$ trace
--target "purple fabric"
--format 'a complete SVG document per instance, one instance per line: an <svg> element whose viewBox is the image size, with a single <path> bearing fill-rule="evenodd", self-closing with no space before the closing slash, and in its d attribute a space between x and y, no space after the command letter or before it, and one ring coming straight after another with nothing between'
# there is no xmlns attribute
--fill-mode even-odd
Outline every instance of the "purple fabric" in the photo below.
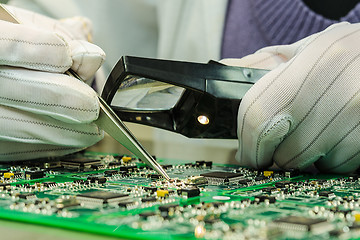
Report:
<svg viewBox="0 0 360 240"><path fill-rule="evenodd" d="M301 0L229 0L228 7L223 36L221 54L221 58L239 58L252 53L261 48L270 45L289 44L301 39L314 33L324 30L325 28L338 21L327 19L309 9ZM345 16L339 20L353 23L360 22L360 3Z"/></svg>

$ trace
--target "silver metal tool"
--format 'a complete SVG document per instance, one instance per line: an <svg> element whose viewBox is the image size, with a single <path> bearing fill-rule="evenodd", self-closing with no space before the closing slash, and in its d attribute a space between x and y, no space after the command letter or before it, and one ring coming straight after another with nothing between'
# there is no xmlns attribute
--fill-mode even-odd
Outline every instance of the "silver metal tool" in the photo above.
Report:
<svg viewBox="0 0 360 240"><path fill-rule="evenodd" d="M98 119L95 122L97 125L130 151L161 175L167 180L170 180L170 178L162 167L156 161L145 149L139 142L131 132L123 123L117 115L113 111L109 105L99 96L98 97L100 105L100 111ZM4 6L0 4L0 20L8 21L14 23L20 23ZM80 76L75 72L70 69L65 73L67 74L80 80L81 80Z"/></svg>

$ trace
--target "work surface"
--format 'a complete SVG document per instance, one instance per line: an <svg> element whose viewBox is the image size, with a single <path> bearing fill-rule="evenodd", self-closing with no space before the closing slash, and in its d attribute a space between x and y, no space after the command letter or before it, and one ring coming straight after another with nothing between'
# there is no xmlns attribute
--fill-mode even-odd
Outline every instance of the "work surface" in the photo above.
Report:
<svg viewBox="0 0 360 240"><path fill-rule="evenodd" d="M208 161L199 161L191 163L183 163L158 160L173 180L167 182L137 159L127 156L109 155L89 152L55 159L43 159L36 161L0 166L1 183L0 188L0 230L7 238L18 239L37 235L36 239L49 239L52 234L59 239L113 239L117 238L134 239L285 239L293 238L298 239L360 238L360 214L359 197L360 189L358 175L344 176L307 174L296 171L256 171L229 165L218 165ZM8 234L5 230L12 231L12 235Z"/></svg>

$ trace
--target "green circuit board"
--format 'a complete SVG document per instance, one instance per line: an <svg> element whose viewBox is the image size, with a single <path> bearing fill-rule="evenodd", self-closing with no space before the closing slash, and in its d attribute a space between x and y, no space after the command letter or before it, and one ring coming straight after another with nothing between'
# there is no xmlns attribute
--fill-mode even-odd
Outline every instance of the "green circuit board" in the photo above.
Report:
<svg viewBox="0 0 360 240"><path fill-rule="evenodd" d="M171 181L167 181L135 157L84 152L59 158L14 163L0 166L0 218L44 225L130 239L322 239L351 239L360 238L359 176L355 173L349 176L317 175L293 171L258 171L235 166L214 164L209 161L200 161L185 163L158 160L171 177Z"/></svg>

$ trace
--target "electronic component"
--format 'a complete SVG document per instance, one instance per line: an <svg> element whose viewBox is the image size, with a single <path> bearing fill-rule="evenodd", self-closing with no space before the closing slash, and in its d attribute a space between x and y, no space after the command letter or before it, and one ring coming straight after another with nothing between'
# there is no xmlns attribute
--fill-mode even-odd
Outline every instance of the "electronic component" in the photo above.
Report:
<svg viewBox="0 0 360 240"><path fill-rule="evenodd" d="M154 212L148 211L144 212L143 212L139 214L139 216L145 219L150 218L148 217L152 217L158 215Z"/></svg>
<svg viewBox="0 0 360 240"><path fill-rule="evenodd" d="M144 190L151 193L155 193L157 190L157 188L155 187L144 187Z"/></svg>
<svg viewBox="0 0 360 240"><path fill-rule="evenodd" d="M310 218L299 216L287 216L273 221L274 226L281 229L282 230L290 231L311 232L317 234L325 231L329 231L331 227L328 222L324 219L314 218Z"/></svg>
<svg viewBox="0 0 360 240"><path fill-rule="evenodd" d="M5 172L3 175L4 179L9 179L14 178L14 173L10 172Z"/></svg>
<svg viewBox="0 0 360 240"><path fill-rule="evenodd" d="M209 184L232 184L238 182L242 176L242 174L240 173L226 172L222 172L216 171L218 172L213 172L203 173L199 175L202 176L206 178Z"/></svg>
<svg viewBox="0 0 360 240"><path fill-rule="evenodd" d="M158 197L160 197L167 198L169 195L169 191L167 190L157 190L157 192L156 192Z"/></svg>
<svg viewBox="0 0 360 240"><path fill-rule="evenodd" d="M158 201L157 200L157 198L155 197L148 197L147 198L143 198L142 197L141 202L145 203L154 202Z"/></svg>
<svg viewBox="0 0 360 240"><path fill-rule="evenodd" d="M36 195L33 193L25 193L21 194L17 194L17 196L21 199L32 199L36 198Z"/></svg>
<svg viewBox="0 0 360 240"><path fill-rule="evenodd" d="M175 211L179 209L180 207L179 205L175 204L171 204L169 205L165 205L159 206L159 210L161 214L161 216L166 218L168 217L172 217L174 215Z"/></svg>
<svg viewBox="0 0 360 240"><path fill-rule="evenodd" d="M182 188L177 190L178 195L179 195L183 197L189 198L196 197L200 195L200 191L199 188L195 187L189 187L185 188Z"/></svg>
<svg viewBox="0 0 360 240"><path fill-rule="evenodd" d="M101 163L101 160L99 159L78 158L77 158L73 159L62 159L61 161L61 165L66 168L71 169L80 169L91 168L92 165L99 164Z"/></svg>
<svg viewBox="0 0 360 240"><path fill-rule="evenodd" d="M118 205L120 208L129 208L136 205L136 202L132 201L128 201L124 202L119 202Z"/></svg>
<svg viewBox="0 0 360 240"><path fill-rule="evenodd" d="M90 176L86 179L91 183L95 183L102 184L106 182L106 178L104 177L92 176Z"/></svg>
<svg viewBox="0 0 360 240"><path fill-rule="evenodd" d="M123 156L121 159L123 163L129 163L132 159L132 157L127 156Z"/></svg>
<svg viewBox="0 0 360 240"><path fill-rule="evenodd" d="M122 201L127 201L131 199L128 194L124 194L111 192L105 191L95 191L93 192L89 192L77 195L76 197L81 203L95 205L113 204L117 204Z"/></svg>
<svg viewBox="0 0 360 240"><path fill-rule="evenodd" d="M193 177L189 177L186 181L187 184L197 185L201 185L206 184L208 183L207 179L203 176L191 176Z"/></svg>
<svg viewBox="0 0 360 240"><path fill-rule="evenodd" d="M63 196L55 200L55 205L57 209L62 210L62 209L72 207L79 206L80 204L77 199L73 196Z"/></svg>
<svg viewBox="0 0 360 240"><path fill-rule="evenodd" d="M36 170L32 171L26 171L25 174L25 178L28 180L36 179L41 178L43 178L45 174L44 175L44 171L40 170Z"/></svg>

